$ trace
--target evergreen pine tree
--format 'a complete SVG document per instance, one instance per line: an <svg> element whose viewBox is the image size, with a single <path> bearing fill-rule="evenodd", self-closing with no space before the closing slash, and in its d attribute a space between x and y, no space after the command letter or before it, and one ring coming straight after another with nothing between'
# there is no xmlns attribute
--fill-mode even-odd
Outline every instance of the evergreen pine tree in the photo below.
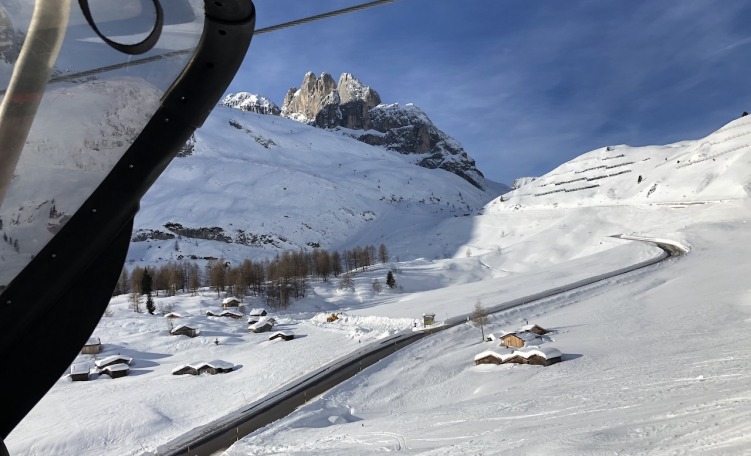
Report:
<svg viewBox="0 0 751 456"><path fill-rule="evenodd" d="M394 287L396 284L396 282L393 274L390 270L387 275L386 282L386 283L389 287L390 288L394 288Z"/></svg>
<svg viewBox="0 0 751 456"><path fill-rule="evenodd" d="M153 281L147 269L145 269L141 281L141 293L147 295L146 307L148 312L153 315L154 314L155 306L151 294L153 285Z"/></svg>

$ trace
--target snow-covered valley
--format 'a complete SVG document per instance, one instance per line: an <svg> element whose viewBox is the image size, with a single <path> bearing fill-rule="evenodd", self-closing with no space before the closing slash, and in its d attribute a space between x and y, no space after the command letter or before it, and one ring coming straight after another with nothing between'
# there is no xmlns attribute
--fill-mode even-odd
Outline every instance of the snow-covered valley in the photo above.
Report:
<svg viewBox="0 0 751 456"><path fill-rule="evenodd" d="M100 337L106 350L97 357L118 353L135 358L130 375L115 380L103 375L83 383L63 377L6 441L12 454L154 454L163 444L264 395L300 375L393 332L410 327L428 311L441 320L471 311L478 300L488 306L642 261L659 253L653 246L609 237L616 234L639 234L676 240L691 247L688 255L580 290L490 316L489 332L510 331L530 321L552 330L550 343L563 352L562 363L546 367L527 365L474 365L472 357L499 344L480 341L480 330L470 323L426 337L335 388L293 414L239 441L226 454L371 454L399 450L414 454L742 454L751 448L751 438L745 431L751 411L751 375L745 372L750 356L751 291L744 280L750 268L748 185L751 167L747 141L751 126L748 116L733 122L706 138L660 147L598 149L573 160L510 193L494 198L445 171L405 168L400 157L333 132L322 132L289 120L223 109L198 133L193 156L178 158L145 201L136 226L143 231L160 229L166 220L192 227L215 226L225 217L233 220L232 229L286 236L274 249L212 240L180 241L180 252L173 248L177 238L135 241L129 255L132 264L152 265L182 255L225 257L230 260L318 243L330 249L384 242L395 259L355 274L354 288L341 290L335 281L311 281L308 295L283 311L273 311L278 328L294 331L294 341L268 341L268 334L248 333L246 321L206 316L206 310L218 310L223 297L212 291L155 298L158 308L181 313L181 322L201 327L198 337L169 336L166 317L131 312L126 296L115 297L94 335ZM235 371L220 375L174 376L171 369L182 364L221 358L238 366ZM211 149L229 132L271 139L284 153L259 145L249 152ZM372 279L382 280L393 270L398 287L375 292ZM212 196L198 202L184 195L190 187ZM265 306L260 298L247 297L247 309ZM326 314L343 312L338 322L325 322ZM218 129L237 118L242 128Z"/></svg>

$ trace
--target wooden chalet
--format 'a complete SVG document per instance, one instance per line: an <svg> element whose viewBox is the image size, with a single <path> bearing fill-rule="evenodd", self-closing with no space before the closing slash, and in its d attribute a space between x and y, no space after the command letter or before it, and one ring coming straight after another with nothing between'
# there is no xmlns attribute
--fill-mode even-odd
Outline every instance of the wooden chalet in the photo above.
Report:
<svg viewBox="0 0 751 456"><path fill-rule="evenodd" d="M222 305L224 308L237 307L240 305L240 301L238 298L232 297L228 297L224 299L223 298Z"/></svg>
<svg viewBox="0 0 751 456"><path fill-rule="evenodd" d="M523 326L520 331L526 331L534 333L538 335L543 335L548 333L549 331L535 324L528 324L524 326Z"/></svg>
<svg viewBox="0 0 751 456"><path fill-rule="evenodd" d="M263 317L268 315L268 313L265 309L261 308L255 308L250 310L249 315L249 316L254 317Z"/></svg>
<svg viewBox="0 0 751 456"><path fill-rule="evenodd" d="M69 376L72 381L88 381L90 377L90 370L91 366L89 362L82 362L71 365L70 372Z"/></svg>
<svg viewBox="0 0 751 456"><path fill-rule="evenodd" d="M122 363L115 364L109 365L100 372L106 374L113 378L113 379L122 377L127 376L129 372L129 368L128 364Z"/></svg>
<svg viewBox="0 0 751 456"><path fill-rule="evenodd" d="M86 343L81 350L81 354L98 354L101 350L101 343L99 337L90 337Z"/></svg>
<svg viewBox="0 0 751 456"><path fill-rule="evenodd" d="M197 369L194 367L190 365L182 365L172 370L172 374L175 375L185 375L183 374L197 375L198 373Z"/></svg>
<svg viewBox="0 0 751 456"><path fill-rule="evenodd" d="M185 335L189 337L194 337L198 335L200 331L198 329L192 328L186 325L179 325L170 331L170 335Z"/></svg>
<svg viewBox="0 0 751 456"><path fill-rule="evenodd" d="M132 363L133 359L130 357L119 355L112 355L95 361L95 366L100 369L102 369L112 365L118 364L122 364L129 365Z"/></svg>
<svg viewBox="0 0 751 456"><path fill-rule="evenodd" d="M293 340L294 338L294 334L290 332L280 331L273 333L269 338L269 340L281 339L285 341Z"/></svg>
<svg viewBox="0 0 751 456"><path fill-rule="evenodd" d="M545 342L537 334L526 331L511 333L507 333L501 337L501 346L510 347L520 348L531 345L538 345Z"/></svg>

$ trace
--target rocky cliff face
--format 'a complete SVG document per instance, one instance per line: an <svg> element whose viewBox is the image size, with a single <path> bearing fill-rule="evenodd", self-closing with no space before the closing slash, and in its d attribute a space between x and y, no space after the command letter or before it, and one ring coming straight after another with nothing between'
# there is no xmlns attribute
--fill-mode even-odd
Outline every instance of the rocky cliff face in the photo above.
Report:
<svg viewBox="0 0 751 456"><path fill-rule="evenodd" d="M246 92L240 92L235 94L229 94L222 100L220 104L226 106L231 107L245 111L255 112L260 114L275 115L280 115L281 111L279 107L267 98Z"/></svg>
<svg viewBox="0 0 751 456"><path fill-rule="evenodd" d="M322 73L318 78L311 71L305 75L300 89L293 88L288 91L280 115L323 128L334 128L349 129L345 133L363 142L388 148L403 154L415 155L415 163L422 167L443 169L460 176L480 189L484 189L484 177L458 142L437 128L420 109L413 105L381 104L381 98L375 90L363 84L350 73L343 73L336 84L330 74Z"/></svg>

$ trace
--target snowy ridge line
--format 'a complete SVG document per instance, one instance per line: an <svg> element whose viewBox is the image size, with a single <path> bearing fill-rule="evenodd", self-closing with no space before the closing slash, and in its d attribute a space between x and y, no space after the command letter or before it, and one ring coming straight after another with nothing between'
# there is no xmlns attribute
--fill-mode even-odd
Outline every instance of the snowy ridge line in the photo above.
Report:
<svg viewBox="0 0 751 456"><path fill-rule="evenodd" d="M730 140L739 138L744 136L751 135L751 130L728 137L722 140L716 141L704 141L695 147L680 153L674 155L667 158L665 162L657 164L656 167L662 166L668 164L673 160L692 153L696 152L700 149L705 146L717 146L721 144ZM716 135L716 132L709 136Z"/></svg>
<svg viewBox="0 0 751 456"><path fill-rule="evenodd" d="M737 123L737 124L729 126L725 126L713 133L716 133L723 132L729 130L742 127L743 126L751 126L751 120L747 121L742 121Z"/></svg>
<svg viewBox="0 0 751 456"><path fill-rule="evenodd" d="M748 143L743 145L737 146L721 152L711 155L698 159L689 161L680 165L676 165L676 169L686 167L696 163L698 163L719 157L720 156L746 148L750 146Z"/></svg>
<svg viewBox="0 0 751 456"><path fill-rule="evenodd" d="M270 395L236 411L226 417L194 430L158 448L157 455L172 456L187 454L212 454L228 447L240 438L290 413L307 401L309 390L311 399L352 377L365 368L426 336L466 323L470 318L469 312L445 320L442 325L421 331L405 330L383 340L374 342L319 369L301 379L290 382ZM679 243L672 241L642 238L634 239L653 243L663 250L660 254L650 259L608 272L495 305L487 308L488 313L497 313L545 299L653 265L686 252L673 248Z"/></svg>

